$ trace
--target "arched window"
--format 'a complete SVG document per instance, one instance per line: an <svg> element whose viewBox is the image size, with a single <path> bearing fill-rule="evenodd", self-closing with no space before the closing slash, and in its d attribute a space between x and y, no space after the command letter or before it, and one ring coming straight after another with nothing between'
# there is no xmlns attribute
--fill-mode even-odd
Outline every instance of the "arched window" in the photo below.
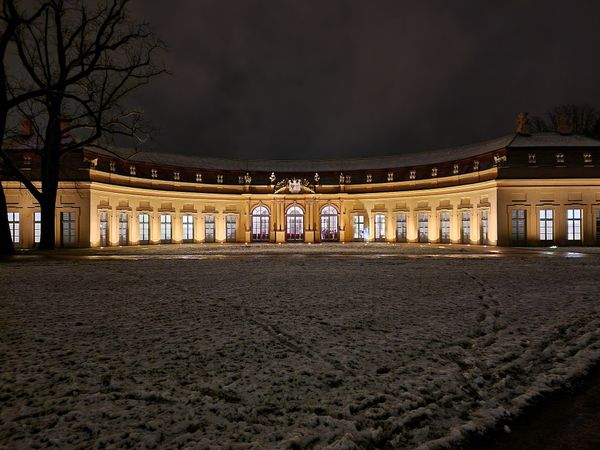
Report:
<svg viewBox="0 0 600 450"><path fill-rule="evenodd" d="M269 212L267 208L263 206L256 206L252 211L252 241L256 241L258 242L265 241L269 241L269 223L270 219Z"/></svg>
<svg viewBox="0 0 600 450"><path fill-rule="evenodd" d="M287 209L286 214L286 241L304 241L304 213L300 207L296 206L292 206Z"/></svg>
<svg viewBox="0 0 600 450"><path fill-rule="evenodd" d="M324 207L321 211L321 241L339 241L339 214L338 209L331 205L329 205Z"/></svg>

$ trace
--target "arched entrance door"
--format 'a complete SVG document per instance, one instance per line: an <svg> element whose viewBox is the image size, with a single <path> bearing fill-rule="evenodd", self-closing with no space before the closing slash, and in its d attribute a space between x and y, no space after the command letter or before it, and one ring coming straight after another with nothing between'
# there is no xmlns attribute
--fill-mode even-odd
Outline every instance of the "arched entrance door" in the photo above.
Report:
<svg viewBox="0 0 600 450"><path fill-rule="evenodd" d="M252 233L251 237L252 241L257 242L262 242L269 241L269 220L270 222L269 212L267 208L263 206L258 206L252 210Z"/></svg>
<svg viewBox="0 0 600 450"><path fill-rule="evenodd" d="M329 205L324 207L321 211L321 241L339 241L339 211L333 206Z"/></svg>
<svg viewBox="0 0 600 450"><path fill-rule="evenodd" d="M286 214L286 241L295 242L300 242L304 241L304 212L300 207L296 206L292 206L287 209Z"/></svg>

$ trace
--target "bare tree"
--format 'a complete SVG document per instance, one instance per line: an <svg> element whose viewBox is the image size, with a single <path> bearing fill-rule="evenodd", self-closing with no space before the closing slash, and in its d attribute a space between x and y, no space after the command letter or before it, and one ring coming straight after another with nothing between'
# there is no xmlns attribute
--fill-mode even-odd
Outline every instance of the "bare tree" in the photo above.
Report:
<svg viewBox="0 0 600 450"><path fill-rule="evenodd" d="M578 105L568 104L566 105L556 106L543 116L535 116L530 120L531 127L534 132L567 132L597 139L600 139L600 112L588 104Z"/></svg>
<svg viewBox="0 0 600 450"><path fill-rule="evenodd" d="M12 74L7 70L9 47L14 40L20 27L30 24L40 17L47 7L47 3L42 3L28 16L18 13L13 0L4 0L0 9L0 255L14 254L14 248L8 222L6 200L1 180L13 172L12 163L7 157L4 148L7 138L11 138L8 122L10 112L25 102L43 94L42 90L34 88L15 94L11 88L11 78Z"/></svg>
<svg viewBox="0 0 600 450"><path fill-rule="evenodd" d="M12 176L23 182L41 206L41 249L55 248L55 210L62 156L84 146L104 146L113 136L125 136L141 140L147 131L147 126L142 120L142 111L125 108L123 101L132 91L149 82L150 78L166 72L164 67L156 64L157 55L164 47L145 24L134 23L128 17L127 6L130 0L106 0L89 6L86 2L55 0L49 2L36 20L24 23L15 30L14 44L21 64L32 86L14 88L11 95L18 96L23 91L42 90L44 95L32 97L21 105L20 110L33 117L33 125L37 133L39 146L36 150L41 158L41 191L9 160L7 166Z"/></svg>

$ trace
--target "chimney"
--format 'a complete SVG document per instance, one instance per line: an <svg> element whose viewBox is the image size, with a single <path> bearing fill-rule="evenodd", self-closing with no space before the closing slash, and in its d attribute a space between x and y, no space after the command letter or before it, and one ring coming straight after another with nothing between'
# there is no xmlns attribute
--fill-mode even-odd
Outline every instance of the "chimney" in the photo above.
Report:
<svg viewBox="0 0 600 450"><path fill-rule="evenodd" d="M65 135L65 131L70 125L70 120L66 119L67 118L62 118L60 121L60 126L61 134Z"/></svg>
<svg viewBox="0 0 600 450"><path fill-rule="evenodd" d="M516 133L522 136L528 136L531 134L529 130L528 112L520 112L517 117L517 124Z"/></svg>
<svg viewBox="0 0 600 450"><path fill-rule="evenodd" d="M30 137L33 133L32 125L32 121L30 117L26 115L22 118L20 125L20 135L23 137Z"/></svg>
<svg viewBox="0 0 600 450"><path fill-rule="evenodd" d="M561 112L558 117L558 123L557 130L560 135L569 135L573 134L573 129L572 122L569 117L567 113Z"/></svg>

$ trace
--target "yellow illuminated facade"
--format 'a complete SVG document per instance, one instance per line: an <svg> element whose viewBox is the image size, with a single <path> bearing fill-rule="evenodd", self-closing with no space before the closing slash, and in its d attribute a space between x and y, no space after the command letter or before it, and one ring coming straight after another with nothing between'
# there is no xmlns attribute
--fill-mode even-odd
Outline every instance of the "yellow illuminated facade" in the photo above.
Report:
<svg viewBox="0 0 600 450"><path fill-rule="evenodd" d="M498 245L597 245L600 241L600 174L594 162L600 163L600 142L576 136L544 135L510 136L478 145L406 156L321 162L239 161L177 157L171 155L147 154L135 159L118 158L108 152L86 151L72 160L80 162L60 184L56 218L57 241L61 246L92 247L178 243L239 242L303 243L364 241ZM34 247L39 233L39 207L24 186L16 181L5 181L5 189L13 238L19 247ZM15 151L12 155L18 163L26 151Z"/></svg>

